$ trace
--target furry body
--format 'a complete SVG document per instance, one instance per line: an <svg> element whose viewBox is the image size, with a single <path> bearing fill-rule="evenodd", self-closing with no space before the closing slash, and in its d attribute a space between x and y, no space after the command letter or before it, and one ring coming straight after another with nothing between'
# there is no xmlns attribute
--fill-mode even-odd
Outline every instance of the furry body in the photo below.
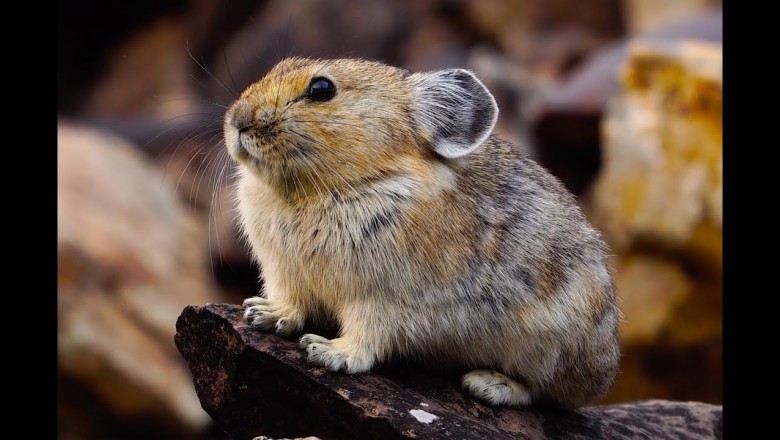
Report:
<svg viewBox="0 0 780 440"><path fill-rule="evenodd" d="M367 372L377 362L396 357L475 369L463 378L464 388L492 404L524 405L543 398L571 407L578 407L605 393L614 381L619 357L617 330L620 317L600 235L589 225L562 184L532 160L517 153L510 145L488 134L495 122L495 114L473 124L475 133L452 136L445 120L425 119L436 107L417 104L435 78L360 60L321 61L293 59L281 63L261 81L247 89L226 117L226 139L231 153L241 164L237 195L242 227L261 266L266 296L247 299L247 320L256 327L291 336L307 321L335 320L340 328L339 337L331 340L308 334L300 339L312 362L351 373ZM331 75L339 93L330 101L297 105L301 91L316 75ZM456 72L443 80L472 81ZM246 121L264 122L247 130ZM461 153L457 145L471 142ZM448 140L436 145L443 132Z"/></svg>

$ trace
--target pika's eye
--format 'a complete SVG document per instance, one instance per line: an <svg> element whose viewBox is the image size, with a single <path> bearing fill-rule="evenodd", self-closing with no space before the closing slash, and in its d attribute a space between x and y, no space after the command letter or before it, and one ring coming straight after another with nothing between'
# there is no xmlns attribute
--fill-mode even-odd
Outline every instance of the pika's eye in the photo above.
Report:
<svg viewBox="0 0 780 440"><path fill-rule="evenodd" d="M322 102L331 100L335 96L336 90L335 86L329 79L321 77L314 77L308 87L307 96L308 99L314 101Z"/></svg>

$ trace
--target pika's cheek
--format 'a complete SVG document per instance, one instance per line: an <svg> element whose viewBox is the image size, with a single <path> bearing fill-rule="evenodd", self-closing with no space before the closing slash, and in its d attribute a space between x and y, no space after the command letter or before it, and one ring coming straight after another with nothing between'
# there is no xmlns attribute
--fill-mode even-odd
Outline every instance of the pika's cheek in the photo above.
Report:
<svg viewBox="0 0 780 440"><path fill-rule="evenodd" d="M232 127L227 126L224 131L225 144L228 151L234 158L237 158L238 154L241 149L239 134L238 130Z"/></svg>

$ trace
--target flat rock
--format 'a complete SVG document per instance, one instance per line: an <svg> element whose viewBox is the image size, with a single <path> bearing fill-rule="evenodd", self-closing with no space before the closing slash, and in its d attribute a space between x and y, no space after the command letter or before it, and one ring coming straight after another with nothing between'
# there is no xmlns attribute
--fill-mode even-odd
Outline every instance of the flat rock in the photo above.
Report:
<svg viewBox="0 0 780 440"><path fill-rule="evenodd" d="M372 438L381 439L441 438L542 439L622 439L627 438L722 439L722 407L703 403L650 400L620 404L588 407L572 412L549 408L514 409L488 407L463 394L456 379L401 366L381 367L375 372L356 376L328 372L307 362L296 341L257 331L245 323L240 305L212 304L201 307L187 306L177 321L176 345L189 366L201 405L223 430L236 439L253 439L260 436L295 437L315 436L324 440Z"/></svg>

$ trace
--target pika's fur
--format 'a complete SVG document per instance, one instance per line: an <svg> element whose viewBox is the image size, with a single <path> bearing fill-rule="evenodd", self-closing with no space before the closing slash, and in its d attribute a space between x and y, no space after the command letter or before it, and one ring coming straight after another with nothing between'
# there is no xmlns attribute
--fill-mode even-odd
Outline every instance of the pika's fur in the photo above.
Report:
<svg viewBox="0 0 780 440"><path fill-rule="evenodd" d="M230 155L240 164L237 197L242 226L264 276L264 295L245 300L245 317L252 326L287 336L300 331L306 321L335 321L340 327L339 337L330 340L310 333L299 338L310 362L350 373L368 372L377 362L397 357L473 369L462 378L462 386L473 395L494 405L527 405L536 400L549 400L568 407L579 407L604 394L614 381L619 359L618 328L620 316L600 234L591 227L564 186L538 164L491 135L499 110L491 94L471 72L457 69L415 74L376 62L355 59L323 60L286 58L263 78L246 89L225 115L225 139Z"/></svg>

